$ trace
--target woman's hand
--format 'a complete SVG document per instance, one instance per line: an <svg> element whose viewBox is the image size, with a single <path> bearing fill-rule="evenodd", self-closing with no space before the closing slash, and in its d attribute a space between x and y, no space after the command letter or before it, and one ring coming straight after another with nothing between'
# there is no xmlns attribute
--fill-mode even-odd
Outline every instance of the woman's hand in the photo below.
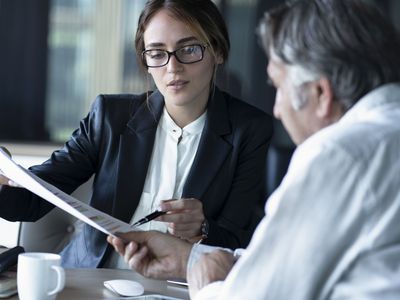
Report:
<svg viewBox="0 0 400 300"><path fill-rule="evenodd" d="M4 176L0 168L0 185L7 185L15 187L19 187L19 185L9 179L8 177ZM9 151L4 147L0 146L1 151L2 149L11 159L11 155Z"/></svg>
<svg viewBox="0 0 400 300"><path fill-rule="evenodd" d="M7 177L3 176L1 170L0 171L0 185L8 185L9 179Z"/></svg>
<svg viewBox="0 0 400 300"><path fill-rule="evenodd" d="M184 198L176 200L176 199L162 201L160 205L160 209L168 213L155 219L158 221L169 222L168 230L171 234L191 242L195 242L201 239L201 228L202 224L205 219L202 203L200 200L193 198Z"/></svg>
<svg viewBox="0 0 400 300"><path fill-rule="evenodd" d="M22 187L16 183L15 182L11 180L7 177L3 175L2 174L1 169L0 172L0 185L6 185L14 187Z"/></svg>

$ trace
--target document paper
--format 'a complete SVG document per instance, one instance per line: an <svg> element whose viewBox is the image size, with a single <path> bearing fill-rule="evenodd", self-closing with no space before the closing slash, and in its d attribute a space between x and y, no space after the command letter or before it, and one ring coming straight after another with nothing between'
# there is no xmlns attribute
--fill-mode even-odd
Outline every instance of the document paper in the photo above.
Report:
<svg viewBox="0 0 400 300"><path fill-rule="evenodd" d="M22 187L23 187L72 215L97 229L109 235L117 236L116 233L132 231L134 227L111 216L103 212L98 210L87 204L65 193L56 187L43 180L28 170L18 165L0 148L0 169L4 175Z"/></svg>

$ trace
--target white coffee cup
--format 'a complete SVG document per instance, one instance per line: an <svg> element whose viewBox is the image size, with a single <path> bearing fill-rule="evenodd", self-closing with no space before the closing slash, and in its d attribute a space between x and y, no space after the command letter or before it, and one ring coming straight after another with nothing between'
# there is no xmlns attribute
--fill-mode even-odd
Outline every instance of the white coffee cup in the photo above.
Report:
<svg viewBox="0 0 400 300"><path fill-rule="evenodd" d="M64 269L60 266L61 258L59 254L27 252L18 255L17 279L17 283L19 298L21 300L54 300L59 292L64 288L65 282L65 274Z"/></svg>

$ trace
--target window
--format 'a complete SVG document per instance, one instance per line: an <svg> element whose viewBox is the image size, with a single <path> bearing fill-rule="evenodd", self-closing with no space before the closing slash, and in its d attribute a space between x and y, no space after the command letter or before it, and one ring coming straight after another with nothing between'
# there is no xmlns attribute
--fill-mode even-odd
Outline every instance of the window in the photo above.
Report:
<svg viewBox="0 0 400 300"><path fill-rule="evenodd" d="M48 45L48 66L46 100L46 126L52 141L65 141L88 111L91 103L99 93L135 93L144 91L146 85L143 74L137 68L133 41L138 17L144 5L145 0L121 0L117 1L99 0L51 0L50 7Z"/></svg>
<svg viewBox="0 0 400 300"><path fill-rule="evenodd" d="M151 80L138 69L134 47L134 36L139 15L146 0L15 0L11 1L0 0L0 34L3 42L0 48L0 100L2 109L0 111L0 140L38 142L36 141L64 142L87 113L92 102L99 93L140 93L152 88ZM222 71L218 75L217 82L220 87L262 109L271 112L275 92L265 84L266 78L265 72L266 60L264 53L257 43L255 29L265 10L280 3L280 0L214 0L219 7L227 23L232 45L229 60ZM400 2L393 0L365 0L377 3L400 28L400 21L396 16L400 10ZM278 136L283 137L283 144L288 145L283 128Z"/></svg>

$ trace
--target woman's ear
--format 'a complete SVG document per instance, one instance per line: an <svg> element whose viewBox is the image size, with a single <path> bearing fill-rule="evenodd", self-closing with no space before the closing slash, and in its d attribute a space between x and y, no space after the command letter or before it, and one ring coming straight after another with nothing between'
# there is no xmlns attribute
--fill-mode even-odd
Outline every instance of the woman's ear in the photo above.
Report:
<svg viewBox="0 0 400 300"><path fill-rule="evenodd" d="M219 53L218 52L215 58L216 64L223 64L224 62L223 56Z"/></svg>

